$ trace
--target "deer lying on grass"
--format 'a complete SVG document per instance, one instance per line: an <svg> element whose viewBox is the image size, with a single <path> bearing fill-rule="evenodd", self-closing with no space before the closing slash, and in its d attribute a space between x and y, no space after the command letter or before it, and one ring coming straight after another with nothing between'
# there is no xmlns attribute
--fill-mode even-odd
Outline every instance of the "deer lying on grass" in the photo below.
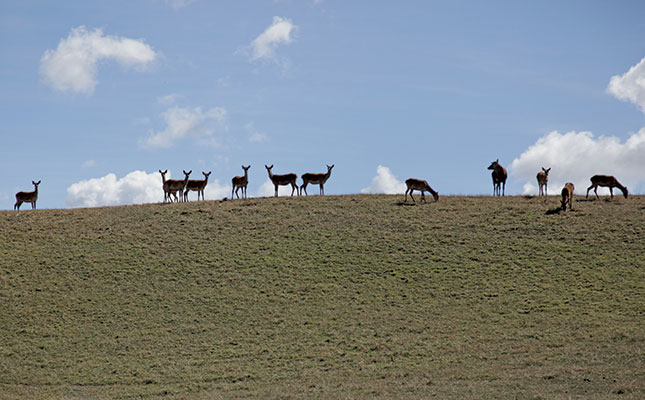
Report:
<svg viewBox="0 0 645 400"><path fill-rule="evenodd" d="M273 165L269 166L265 165L270 179L274 185L275 189L275 196L273 197L278 197L278 187L281 186L291 185L292 189L291 197L295 192L300 195L296 181L297 181L297 176L295 173L291 173L282 175L274 175L272 172Z"/></svg>
<svg viewBox="0 0 645 400"><path fill-rule="evenodd" d="M498 159L492 162L490 166L486 169L493 170L492 174L493 186L494 187L493 196L497 195L498 197L500 194L500 186L501 188L501 195L504 196L505 188L505 184L507 177L507 173L506 169L501 166Z"/></svg>
<svg viewBox="0 0 645 400"><path fill-rule="evenodd" d="M628 196L628 190L626 186L621 185L618 181L614 176L600 175L595 175L590 178L592 184L587 190L586 198L588 198L589 191L593 188L596 195L597 199L599 199L597 192L597 186L608 187L610 191L611 197L613 200L613 188L615 187L619 188L622 192L625 198L629 197Z"/></svg>
<svg viewBox="0 0 645 400"><path fill-rule="evenodd" d="M569 205L569 209L572 210L572 202L574 190L574 184L570 182L567 182L564 186L561 192L561 209L562 211L566 211L566 206L568 202Z"/></svg>
<svg viewBox="0 0 645 400"><path fill-rule="evenodd" d="M200 193L203 201L204 199L204 190L207 185L209 177L212 171L206 173L201 171L205 178L204 180L188 180L188 181L185 187L184 197L184 201L187 202L188 200L188 194L191 190L193 191L197 191L198 196L197 201L199 201Z"/></svg>
<svg viewBox="0 0 645 400"><path fill-rule="evenodd" d="M242 165L242 169L244 170L244 176L236 176L232 178L232 192L231 199L233 199L233 194L237 195L238 200L239 199L238 190L242 188L242 197L245 198L247 197L248 173L248 169L252 166L250 165L246 166L246 167Z"/></svg>
<svg viewBox="0 0 645 400"><path fill-rule="evenodd" d="M413 202L415 202L414 197L413 199L412 193L415 189L421 191L421 200L426 203L424 192L426 191L430 192L433 196L435 201L438 201L439 197L438 193L431 188L426 180L422 180L411 178L405 181L407 188L405 195L405 202L407 202L407 197L408 192Z"/></svg>
<svg viewBox="0 0 645 400"><path fill-rule="evenodd" d="M171 194L177 203L179 200L177 194L178 191L181 194L186 186L189 179L189 176L192 172L192 170L188 172L184 171L183 172L185 176L185 180L180 180L166 179L165 176L168 171L163 171L159 170L162 176L163 187L164 193L164 202L168 201L172 202Z"/></svg>
<svg viewBox="0 0 645 400"><path fill-rule="evenodd" d="M16 198L16 202L14 206L14 210L18 210L22 203L31 203L32 209L36 209L36 202L38 198L38 185L42 182L39 180L38 182L32 181L35 190L32 192L20 192L16 193L15 198Z"/></svg>
<svg viewBox="0 0 645 400"><path fill-rule="evenodd" d="M335 165L327 166L328 170L327 173L306 173L301 176L303 183L300 188L300 192L304 191L307 196L306 188L308 184L319 184L320 188L320 195L324 195L324 184L329 178L331 174L332 169Z"/></svg>
<svg viewBox="0 0 645 400"><path fill-rule="evenodd" d="M542 166L542 171L537 174L536 178L538 183L539 189L539 196L543 195L547 196L548 175L551 169L551 168L546 169Z"/></svg>

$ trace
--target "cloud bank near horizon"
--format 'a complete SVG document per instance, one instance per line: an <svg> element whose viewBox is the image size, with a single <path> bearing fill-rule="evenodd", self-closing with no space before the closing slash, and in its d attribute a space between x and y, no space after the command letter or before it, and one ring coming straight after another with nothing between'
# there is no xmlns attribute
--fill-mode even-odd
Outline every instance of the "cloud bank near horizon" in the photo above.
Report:
<svg viewBox="0 0 645 400"><path fill-rule="evenodd" d="M158 172L148 173L144 171L136 170L119 179L113 172L102 177L85 180L70 185L67 189L66 205L73 208L84 207L94 207L154 203L164 202L164 195L161 177ZM215 200L224 198L231 190L230 186L223 185L216 179L210 180L204 192L205 200ZM189 192L189 199L196 200L196 192Z"/></svg>
<svg viewBox="0 0 645 400"><path fill-rule="evenodd" d="M395 177L387 166L378 165L377 170L377 175L374 177L370 186L366 188L361 189L361 193L368 194L404 194L406 190L406 185Z"/></svg>
<svg viewBox="0 0 645 400"><path fill-rule="evenodd" d="M602 136L596 138L591 132L568 132L563 134L556 131L550 133L541 138L514 160L509 167L510 172L514 177L527 181L523 187L523 194L538 194L536 175L543 168L552 168L549 177L548 194L559 194L565 182L573 182L576 187L576 193L586 193L586 189L590 184L589 178L596 174L614 175L623 185L636 188L645 181L645 127L622 143L619 138ZM608 193L608 189L603 189L602 193Z"/></svg>

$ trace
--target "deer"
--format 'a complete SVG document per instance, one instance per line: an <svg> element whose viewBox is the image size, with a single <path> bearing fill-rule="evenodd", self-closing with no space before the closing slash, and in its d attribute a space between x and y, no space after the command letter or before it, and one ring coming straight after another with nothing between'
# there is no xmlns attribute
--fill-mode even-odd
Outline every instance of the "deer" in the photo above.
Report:
<svg viewBox="0 0 645 400"><path fill-rule="evenodd" d="M493 196L497 195L498 197L500 194L500 187L501 189L501 195L504 196L505 188L505 184L507 177L507 173L506 169L499 164L499 159L495 160L497 161L493 161L487 169L489 170L493 170L492 174L493 186L494 187Z"/></svg>
<svg viewBox="0 0 645 400"><path fill-rule="evenodd" d="M249 168L250 169L251 165L245 166L243 165L241 166L244 171L244 176L236 176L232 178L232 192L231 199L233 199L233 194L237 195L238 200L239 199L238 190L242 188L242 197L245 198L247 197L248 173Z"/></svg>
<svg viewBox="0 0 645 400"><path fill-rule="evenodd" d="M205 178L204 180L188 180L188 181L185 187L184 197L184 201L187 202L188 200L188 194L191 190L193 191L197 191L198 196L197 201L199 201L199 197L201 193L202 200L204 200L204 190L207 185L209 177L212 171L206 173L201 171Z"/></svg>
<svg viewBox="0 0 645 400"><path fill-rule="evenodd" d="M434 191L430 186L426 180L414 179L415 178L410 178L405 181L407 188L404 202L408 203L407 202L407 198L408 192L414 204L415 201L411 193L415 190L421 191L421 200L426 203L424 192L427 191L433 195L435 201L439 200L438 192Z"/></svg>
<svg viewBox="0 0 645 400"><path fill-rule="evenodd" d="M567 182L564 186L561 192L561 209L562 211L566 211L566 206L568 202L569 205L569 209L572 210L572 202L574 190L575 188L573 183L569 182Z"/></svg>
<svg viewBox="0 0 645 400"><path fill-rule="evenodd" d="M272 172L273 165L269 166L264 165L267 170L270 180L272 181L275 187L275 196L273 197L278 197L278 187L282 185L291 185L292 189L291 197L295 191L299 195L300 195L296 181L297 181L297 176L295 173L291 173L282 175L274 175Z"/></svg>
<svg viewBox="0 0 645 400"><path fill-rule="evenodd" d="M618 181L614 176L602 175L595 175L590 178L591 184L587 190L586 197L584 198L588 198L589 191L593 188L596 195L597 199L599 199L597 192L597 186L608 187L610 191L611 197L613 200L613 188L615 187L619 188L622 192L625 198L629 197L628 196L628 190L626 186L621 185Z"/></svg>
<svg viewBox="0 0 645 400"><path fill-rule="evenodd" d="M189 179L189 175L193 172L191 171L187 172L184 170L183 172L185 176L185 180L180 180L166 179L164 175L168 172L159 170L162 176L164 195L165 193L164 202L168 199L171 203L172 201L171 195L175 197L175 201L178 202L177 191L181 194L186 186Z"/></svg>
<svg viewBox="0 0 645 400"><path fill-rule="evenodd" d="M23 191L16 193L15 198L16 198L16 202L14 206L14 210L19 210L22 203L31 203L32 209L36 209L36 202L38 198L38 186L41 182L41 180L37 181L39 182L31 181L34 186L34 192L23 192Z"/></svg>
<svg viewBox="0 0 645 400"><path fill-rule="evenodd" d="M542 166L542 171L537 174L536 178L538 183L539 189L539 196L543 195L547 196L548 175L551 169L551 168L546 169Z"/></svg>
<svg viewBox="0 0 645 400"><path fill-rule="evenodd" d="M324 195L324 184L329 178L331 174L332 168L335 166L332 164L331 166L327 165L327 169L328 169L327 173L306 173L301 176L303 183L300 188L301 194L304 189L305 195L308 195L306 189L307 185L311 183L312 184L319 184L320 188L320 195Z"/></svg>

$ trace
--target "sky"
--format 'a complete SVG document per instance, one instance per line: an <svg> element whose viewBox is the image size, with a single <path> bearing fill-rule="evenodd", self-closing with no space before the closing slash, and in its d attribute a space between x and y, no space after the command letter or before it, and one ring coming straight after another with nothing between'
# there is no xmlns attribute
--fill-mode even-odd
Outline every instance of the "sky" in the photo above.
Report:
<svg viewBox="0 0 645 400"><path fill-rule="evenodd" d="M0 163L0 209L12 210L16 192L33 190L32 181L41 181L37 208L62 208L162 202L161 169L176 179L192 169L191 179L200 179L211 170L205 199L231 198L231 177L244 174L240 165L250 165L248 196L273 196L265 165L274 165L273 174L326 172L326 165L336 165L325 187L325 194L404 193L406 178L426 179L441 195L493 195L489 164L496 159L509 171L506 195L537 194L536 172L550 167L549 193L556 194L568 180L575 184L577 194L584 194L593 174L613 174L633 193L645 193L645 1L386 1L304 0L228 1L186 0L70 1L0 0L0 132L2 139Z"/></svg>

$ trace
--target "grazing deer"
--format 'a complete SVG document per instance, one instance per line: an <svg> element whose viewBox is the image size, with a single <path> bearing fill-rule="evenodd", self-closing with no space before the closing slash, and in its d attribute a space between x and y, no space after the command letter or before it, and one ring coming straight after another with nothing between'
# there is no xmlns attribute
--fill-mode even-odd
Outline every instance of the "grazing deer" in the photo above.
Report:
<svg viewBox="0 0 645 400"><path fill-rule="evenodd" d="M16 202L14 206L14 210L18 210L22 203L31 203L32 209L36 209L36 202L38 198L38 185L42 182L39 180L38 182L32 181L35 190L32 192L20 192L16 193L15 198L16 198Z"/></svg>
<svg viewBox="0 0 645 400"><path fill-rule="evenodd" d="M492 174L493 186L494 187L493 196L497 195L498 197L500 194L500 187L501 189L501 195L504 196L505 188L505 184L507 177L507 173L506 169L499 164L499 159L492 162L490 166L486 169L493 170Z"/></svg>
<svg viewBox="0 0 645 400"><path fill-rule="evenodd" d="M421 200L426 203L424 192L427 191L431 193L437 202L439 198L438 192L434 191L430 186L426 180L422 180L411 178L405 181L407 188L405 195L405 202L407 202L407 197L408 192L413 202L415 202L414 197L413 199L412 193L415 189L421 191Z"/></svg>
<svg viewBox="0 0 645 400"><path fill-rule="evenodd" d="M562 199L561 200L561 209L562 211L566 211L566 206L568 202L569 205L569 209L572 210L572 202L574 190L574 184L570 182L567 182L564 186L561 192Z"/></svg>
<svg viewBox="0 0 645 400"><path fill-rule="evenodd" d="M300 191L304 190L304 191L307 196L306 188L308 184L320 184L320 194L324 196L324 184L329 178L331 174L332 169L335 165L327 166L328 170L327 173L306 173L301 176L303 183L300 188Z"/></svg>
<svg viewBox="0 0 645 400"><path fill-rule="evenodd" d="M272 181L275 187L275 196L273 197L278 197L278 187L282 185L291 185L292 189L291 197L295 191L299 195L300 195L296 181L297 181L297 176L295 173L291 173L282 175L274 175L271 170L272 170L273 166L265 166L266 170L267 169L270 180Z"/></svg>
<svg viewBox="0 0 645 400"><path fill-rule="evenodd" d="M189 176L192 172L192 170L188 172L184 171L183 172L185 176L185 180L180 180L166 179L165 176L167 170L162 172L160 169L160 172L162 176L164 195L165 193L164 203L167 200L172 201L171 195L175 197L175 201L178 202L179 200L177 194L178 191L181 194L186 186L189 179Z"/></svg>
<svg viewBox="0 0 645 400"><path fill-rule="evenodd" d="M613 188L615 187L619 188L622 192L625 198L629 197L628 196L628 190L626 186L621 185L618 181L614 176L600 175L595 175L590 178L592 184L587 190L586 199L588 196L589 191L593 188L596 195L597 199L599 199L597 192L597 186L608 187L610 191L611 197L613 200Z"/></svg>
<svg viewBox="0 0 645 400"><path fill-rule="evenodd" d="M239 199L238 190L242 188L242 197L245 198L247 197L248 173L249 168L250 169L251 165L245 166L243 165L241 166L244 171L244 176L236 176L232 178L232 192L231 199L233 199L233 194L237 195L238 200Z"/></svg>
<svg viewBox="0 0 645 400"><path fill-rule="evenodd" d="M547 196L548 175L551 169L551 168L546 169L542 166L542 171L538 172L537 176L536 176L539 188L539 196L543 195Z"/></svg>
<svg viewBox="0 0 645 400"><path fill-rule="evenodd" d="M212 171L206 173L201 171L205 178L204 180L188 180L188 181L185 187L184 197L184 201L187 202L188 200L188 194L191 190L198 192L198 196L197 200L199 201L200 192L203 201L204 199L204 190L207 185L209 177Z"/></svg>

